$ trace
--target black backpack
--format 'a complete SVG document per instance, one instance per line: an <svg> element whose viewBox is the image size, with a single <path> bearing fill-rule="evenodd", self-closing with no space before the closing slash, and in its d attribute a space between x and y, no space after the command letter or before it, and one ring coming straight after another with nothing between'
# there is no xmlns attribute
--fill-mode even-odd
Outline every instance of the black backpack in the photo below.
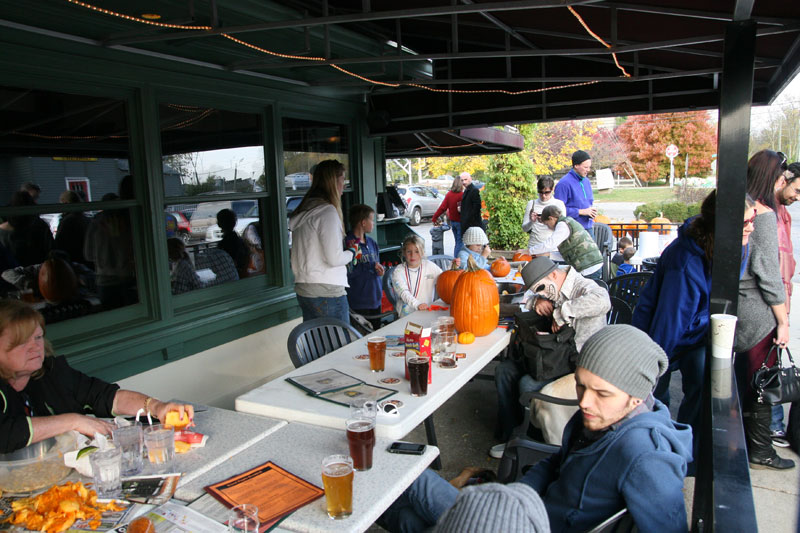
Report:
<svg viewBox="0 0 800 533"><path fill-rule="evenodd" d="M556 333L552 333L552 317L538 315L535 311L519 312L514 313L515 325L515 334L512 355L536 381L540 381L558 378L575 371L578 354L574 339L576 333L571 326L565 325Z"/></svg>

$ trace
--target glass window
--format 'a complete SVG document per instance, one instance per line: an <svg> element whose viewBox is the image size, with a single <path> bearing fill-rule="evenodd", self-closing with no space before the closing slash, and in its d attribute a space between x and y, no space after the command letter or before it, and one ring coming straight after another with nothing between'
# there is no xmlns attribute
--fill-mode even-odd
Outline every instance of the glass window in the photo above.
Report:
<svg viewBox="0 0 800 533"><path fill-rule="evenodd" d="M4 131L0 138L0 223L0 270L2 277L0 296L24 299L33 303L51 323L130 305L139 301L136 266L134 218L138 209L129 205L135 199L135 178L129 162L129 135L126 102L120 99L0 86L0 121ZM115 201L127 201L126 205L114 208ZM106 202L96 208L88 203Z"/></svg>
<svg viewBox="0 0 800 533"><path fill-rule="evenodd" d="M344 125L327 123L309 120L286 117L282 120L283 136L284 168L284 184L287 196L303 196L310 186L314 168L319 162L329 159L336 159L344 165L346 170L346 178L345 187L349 188L350 184L349 167L349 145L347 129Z"/></svg>
<svg viewBox="0 0 800 533"><path fill-rule="evenodd" d="M159 106L161 123L163 184L166 198L165 220L172 293L176 295L266 273L259 202L268 189L265 171L261 114L166 103Z"/></svg>

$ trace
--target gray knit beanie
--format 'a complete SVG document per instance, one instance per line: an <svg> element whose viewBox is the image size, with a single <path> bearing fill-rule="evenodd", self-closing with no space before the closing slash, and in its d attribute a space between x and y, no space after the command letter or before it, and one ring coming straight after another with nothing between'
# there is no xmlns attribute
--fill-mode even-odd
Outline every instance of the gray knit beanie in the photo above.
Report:
<svg viewBox="0 0 800 533"><path fill-rule="evenodd" d="M435 533L546 533L550 533L549 520L543 502L537 493L530 486L520 483L513 483L505 485L494 482L467 487L461 490L454 505L442 515L434 529Z"/></svg>
<svg viewBox="0 0 800 533"><path fill-rule="evenodd" d="M668 366L668 360L663 349L644 332L630 325L620 324L606 326L592 335L583 345L578 358L577 365L596 375L635 398L646 399L653 390L659 377L664 374Z"/></svg>

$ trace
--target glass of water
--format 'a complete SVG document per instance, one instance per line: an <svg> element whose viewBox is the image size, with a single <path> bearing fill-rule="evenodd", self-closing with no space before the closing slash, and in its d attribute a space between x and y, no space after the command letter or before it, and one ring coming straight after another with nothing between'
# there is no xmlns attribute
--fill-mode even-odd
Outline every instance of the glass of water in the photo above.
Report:
<svg viewBox="0 0 800 533"><path fill-rule="evenodd" d="M121 488L121 449L116 446L103 450L97 450L90 454L89 458L93 475L94 489L100 497L110 497L115 495Z"/></svg>
<svg viewBox="0 0 800 533"><path fill-rule="evenodd" d="M233 507L228 514L228 531L236 533L257 533L259 529L260 525L257 506L250 504L243 504Z"/></svg>
<svg viewBox="0 0 800 533"><path fill-rule="evenodd" d="M143 462L142 456L143 446L143 432L140 424L136 423L133 425L114 429L112 433L114 444L121 449L122 461L121 472L122 476L129 476L137 474L142 470Z"/></svg>

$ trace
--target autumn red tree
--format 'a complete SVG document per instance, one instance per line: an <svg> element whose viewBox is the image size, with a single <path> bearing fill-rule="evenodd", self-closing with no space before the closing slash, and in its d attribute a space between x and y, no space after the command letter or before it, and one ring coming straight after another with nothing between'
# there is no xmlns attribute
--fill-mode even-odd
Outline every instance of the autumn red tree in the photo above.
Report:
<svg viewBox="0 0 800 533"><path fill-rule="evenodd" d="M707 176L711 170L712 155L716 153L717 139L717 129L709 114L704 111L633 116L616 128L616 133L628 152L628 157L639 178L645 181L653 181L669 176L669 160L664 153L668 144L675 144L679 150L679 155L674 159L676 177L683 176L687 155L689 159L689 176Z"/></svg>

